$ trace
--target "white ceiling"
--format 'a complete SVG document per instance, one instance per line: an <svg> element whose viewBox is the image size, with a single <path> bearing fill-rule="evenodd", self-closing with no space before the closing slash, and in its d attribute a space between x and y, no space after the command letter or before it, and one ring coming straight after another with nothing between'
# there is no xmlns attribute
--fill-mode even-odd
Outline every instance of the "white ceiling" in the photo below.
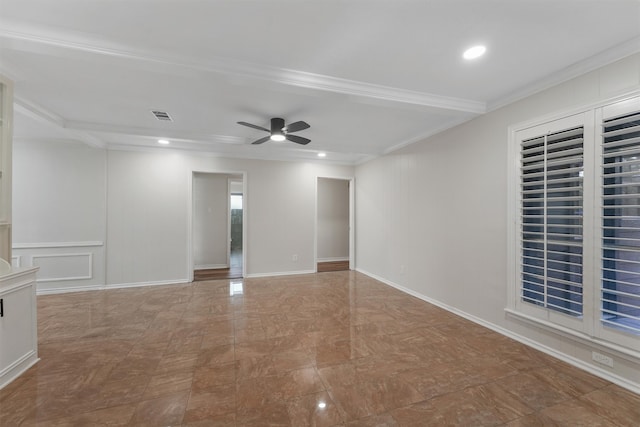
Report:
<svg viewBox="0 0 640 427"><path fill-rule="evenodd" d="M640 1L634 0L228 0L0 0L0 72L15 81L15 139L77 140L100 147L158 147L157 138L170 138L172 148L265 159L315 159L318 151L326 151L329 162L358 163L438 132L541 89L640 50ZM249 144L266 133L235 124L241 120L269 128L270 117L282 117L288 122L306 120L312 127L297 134L313 140L307 147L288 143ZM466 48L479 43L487 45L487 55L474 61L464 61L460 55ZM158 122L150 110L168 111L174 122Z"/></svg>

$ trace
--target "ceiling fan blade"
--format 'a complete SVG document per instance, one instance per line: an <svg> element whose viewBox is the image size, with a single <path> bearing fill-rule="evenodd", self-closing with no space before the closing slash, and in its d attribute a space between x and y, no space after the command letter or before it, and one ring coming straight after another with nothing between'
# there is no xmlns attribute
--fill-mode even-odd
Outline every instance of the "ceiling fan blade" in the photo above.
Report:
<svg viewBox="0 0 640 427"><path fill-rule="evenodd" d="M299 121L290 124L286 126L286 131L290 133L293 132L297 132L306 129L310 127L310 125L303 121Z"/></svg>
<svg viewBox="0 0 640 427"><path fill-rule="evenodd" d="M270 138L270 136L266 136L251 143L254 145L261 144L269 140Z"/></svg>
<svg viewBox="0 0 640 427"><path fill-rule="evenodd" d="M311 140L306 138L294 135L291 135L287 134L286 137L286 139L295 143L303 145L305 145L312 141Z"/></svg>
<svg viewBox="0 0 640 427"><path fill-rule="evenodd" d="M238 124L256 129L261 130L268 132L270 132L271 131L263 127L255 125L245 122L237 122Z"/></svg>

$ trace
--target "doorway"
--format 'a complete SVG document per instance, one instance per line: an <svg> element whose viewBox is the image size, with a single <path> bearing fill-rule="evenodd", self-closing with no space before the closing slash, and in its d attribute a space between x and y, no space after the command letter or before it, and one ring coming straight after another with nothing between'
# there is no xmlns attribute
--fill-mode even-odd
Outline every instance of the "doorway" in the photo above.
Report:
<svg viewBox="0 0 640 427"><path fill-rule="evenodd" d="M243 230L243 175L235 174L194 172L192 179L192 222L191 244L193 280L198 281L242 278L244 261L243 244L244 235Z"/></svg>
<svg viewBox="0 0 640 427"><path fill-rule="evenodd" d="M243 191L243 184L242 180L238 180L230 179L229 183L230 195L229 236L230 234L230 251L229 255L230 265L229 278L242 278L243 256Z"/></svg>
<svg viewBox="0 0 640 427"><path fill-rule="evenodd" d="M353 268L353 226L353 179L317 177L316 223L316 271L321 272L349 270Z"/></svg>

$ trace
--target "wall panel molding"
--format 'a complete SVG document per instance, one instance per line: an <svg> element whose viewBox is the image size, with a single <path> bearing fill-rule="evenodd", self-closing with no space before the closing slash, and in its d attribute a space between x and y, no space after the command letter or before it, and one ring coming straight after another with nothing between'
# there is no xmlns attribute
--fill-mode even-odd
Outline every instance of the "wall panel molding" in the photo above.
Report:
<svg viewBox="0 0 640 427"><path fill-rule="evenodd" d="M92 241L33 242L29 243L14 243L13 248L13 257L18 259L21 267L39 266L36 282L38 294L43 294L103 289L105 281L105 245L103 241Z"/></svg>
<svg viewBox="0 0 640 427"><path fill-rule="evenodd" d="M39 275L37 282L67 281L76 280L85 280L93 278L93 254L89 252L85 253L53 254L44 254L32 255L32 265L40 268ZM76 263L66 262L66 268L60 269L60 273L56 274L55 268L63 267L62 262L58 262L56 266L37 260L56 259L62 258L75 258ZM74 270L81 272L74 274ZM85 261L77 262L84 258ZM86 272L82 269L86 267ZM49 278L46 274L50 274Z"/></svg>
<svg viewBox="0 0 640 427"><path fill-rule="evenodd" d="M105 245L102 241L81 241L79 242L66 242L26 243L13 243L13 249L33 249L56 248L83 247L100 247Z"/></svg>

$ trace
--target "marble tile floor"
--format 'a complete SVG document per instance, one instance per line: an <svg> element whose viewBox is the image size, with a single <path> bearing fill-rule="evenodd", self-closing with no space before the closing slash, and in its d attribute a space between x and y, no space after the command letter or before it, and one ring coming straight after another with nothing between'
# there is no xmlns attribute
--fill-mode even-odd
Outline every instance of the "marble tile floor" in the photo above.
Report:
<svg viewBox="0 0 640 427"><path fill-rule="evenodd" d="M223 280L174 285L43 296L38 298L40 362L0 392L0 426L493 426L640 426L640 397L610 383L355 272L343 271L307 275L243 280L242 290Z"/></svg>

